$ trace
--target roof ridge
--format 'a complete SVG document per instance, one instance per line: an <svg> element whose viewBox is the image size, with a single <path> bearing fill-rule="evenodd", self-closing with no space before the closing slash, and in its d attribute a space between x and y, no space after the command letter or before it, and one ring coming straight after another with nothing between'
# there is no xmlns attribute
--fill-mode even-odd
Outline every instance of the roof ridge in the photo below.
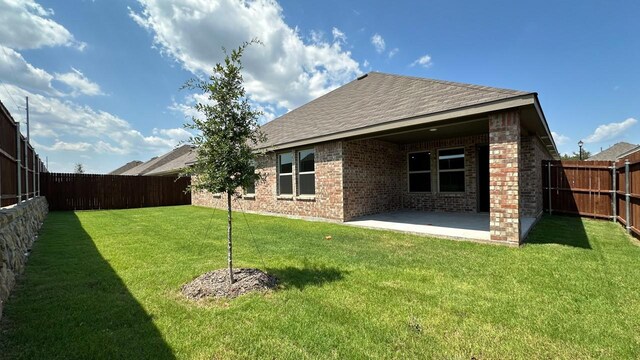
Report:
<svg viewBox="0 0 640 360"><path fill-rule="evenodd" d="M514 95L514 96L530 94L535 93L528 91L511 89L501 88L490 86L479 85L466 83L443 80L430 78L416 77L418 76L403 75L387 73L373 71L369 73L374 73L382 75L401 78L405 78L423 81L440 83L442 84L476 90L506 94ZM520 94L514 94L514 92L522 93Z"/></svg>

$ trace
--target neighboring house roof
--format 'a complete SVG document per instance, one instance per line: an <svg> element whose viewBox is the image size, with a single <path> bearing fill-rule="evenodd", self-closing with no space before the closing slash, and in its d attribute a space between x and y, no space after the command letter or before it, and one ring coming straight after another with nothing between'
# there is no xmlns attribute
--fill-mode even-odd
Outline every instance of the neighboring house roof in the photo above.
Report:
<svg viewBox="0 0 640 360"><path fill-rule="evenodd" d="M197 156L197 151L194 147L189 149L191 150L170 161L145 173L145 175L149 176L153 175L157 176L162 175L177 174L183 169L194 162Z"/></svg>
<svg viewBox="0 0 640 360"><path fill-rule="evenodd" d="M108 173L107 175L119 175L143 163L143 162L138 160L134 160Z"/></svg>
<svg viewBox="0 0 640 360"><path fill-rule="evenodd" d="M637 152L640 152L640 145L637 146L619 155L618 158L619 159L623 157L629 156Z"/></svg>
<svg viewBox="0 0 640 360"><path fill-rule="evenodd" d="M168 153L152 159L146 162L124 172L120 175L145 175L153 170L158 168L182 156L191 151L191 145L183 145Z"/></svg>
<svg viewBox="0 0 640 360"><path fill-rule="evenodd" d="M639 146L636 144L632 144L624 142L619 142L604 150L586 159L588 161L613 161L617 159L622 155L629 152Z"/></svg>
<svg viewBox="0 0 640 360"><path fill-rule="evenodd" d="M261 144L259 148L283 147L300 141L323 137L332 134L346 133L355 129L365 129L373 126L426 115L440 113L463 108L531 95L536 93L445 81L387 74L376 72L371 72L314 100L262 126L262 130L267 136L267 141Z"/></svg>

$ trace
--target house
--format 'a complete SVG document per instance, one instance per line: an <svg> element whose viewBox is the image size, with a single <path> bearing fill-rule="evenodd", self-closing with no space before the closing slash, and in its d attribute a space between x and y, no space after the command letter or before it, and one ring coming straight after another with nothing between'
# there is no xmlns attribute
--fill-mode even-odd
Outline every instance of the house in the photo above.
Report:
<svg viewBox="0 0 640 360"><path fill-rule="evenodd" d="M143 162L138 160L134 160L106 174L109 175L120 175L129 170L138 166L142 164Z"/></svg>
<svg viewBox="0 0 640 360"><path fill-rule="evenodd" d="M614 161L624 154L633 152L633 151L640 146L636 144L632 144L625 142L619 142L604 150L596 154L589 157L586 161Z"/></svg>
<svg viewBox="0 0 640 360"><path fill-rule="evenodd" d="M536 93L428 79L371 72L304 105L262 126L268 140L258 146L266 154L258 159L257 169L265 175L265 180L246 190L238 205L245 211L327 219L350 223L400 212L407 218L420 222L434 214L447 217L446 223L462 234L466 223L480 222L484 230L473 239L519 245L543 210L541 164L545 159L558 159L558 153ZM219 195L201 192L192 194L192 204L225 208L225 199Z"/></svg>
<svg viewBox="0 0 640 360"><path fill-rule="evenodd" d="M190 155L193 151L193 147L190 145L182 145L165 154L153 158L146 162L138 164L137 166L130 168L125 171L120 173L120 175L132 175L134 176L145 175L152 176L177 175L185 165L185 162L195 156Z"/></svg>

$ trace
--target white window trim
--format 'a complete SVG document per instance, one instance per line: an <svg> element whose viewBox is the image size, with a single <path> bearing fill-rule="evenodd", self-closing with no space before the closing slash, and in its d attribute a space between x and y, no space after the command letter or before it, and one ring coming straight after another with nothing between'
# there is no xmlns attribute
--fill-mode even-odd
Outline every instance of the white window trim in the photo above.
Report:
<svg viewBox="0 0 640 360"><path fill-rule="evenodd" d="M421 151L416 151L408 152L407 155L406 168L407 166L407 189L408 193L419 194L432 193L433 189L431 175L431 170L410 171L409 166L409 161L411 154L422 153L429 153L429 170L432 166L431 161L431 151L427 150L423 150ZM430 191L411 191L410 186L410 174L419 174L421 173L429 173L429 183Z"/></svg>
<svg viewBox="0 0 640 360"><path fill-rule="evenodd" d="M304 175L313 174L314 176L314 193L312 194L300 194L301 186L296 186L297 194L300 197L314 197L315 195L316 184L315 169L315 148L304 148L306 149L301 149L296 152L296 158L297 160L296 165L296 169L300 169L300 154L302 151L306 151L310 150L313 151L314 157L314 171L310 171L302 172L298 171L296 180L298 185L299 183L300 185L300 175Z"/></svg>
<svg viewBox="0 0 640 360"><path fill-rule="evenodd" d="M296 156L294 152L283 152L277 154L277 196L289 197L293 195L295 191L294 180L293 172L294 172L295 161L294 160ZM280 160L282 155L291 153L292 159L292 172L288 173L280 173L281 164ZM282 176L291 176L292 189L290 193L281 193L281 182L280 180Z"/></svg>
<svg viewBox="0 0 640 360"><path fill-rule="evenodd" d="M467 188L466 183L466 151L464 147L455 147L451 148L443 148L437 150L437 158L438 180L438 192L442 193L453 194L461 194L466 193ZM448 172L463 172L464 184L463 182L464 187L464 191L443 191L441 188L442 181L441 180L440 174ZM448 150L462 150L463 162L463 166L459 169L440 169L440 152Z"/></svg>

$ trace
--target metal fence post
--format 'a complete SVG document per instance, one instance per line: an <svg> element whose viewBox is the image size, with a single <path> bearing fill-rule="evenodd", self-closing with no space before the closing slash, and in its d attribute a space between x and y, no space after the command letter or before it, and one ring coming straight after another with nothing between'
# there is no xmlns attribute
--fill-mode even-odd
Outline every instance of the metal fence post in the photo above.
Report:
<svg viewBox="0 0 640 360"><path fill-rule="evenodd" d="M20 203L21 201L22 196L21 191L22 191L21 184L21 160L20 147L21 149L20 142L20 123L16 121L16 138L17 144L16 148L17 170L17 203Z"/></svg>
<svg viewBox="0 0 640 360"><path fill-rule="evenodd" d="M617 223L617 181L616 177L617 169L617 165L616 161L613 162L612 171L612 207L613 221Z"/></svg>
<svg viewBox="0 0 640 360"><path fill-rule="evenodd" d="M548 207L549 213L551 216L552 212L552 191L551 186L552 188L551 181L551 161L547 161L548 173Z"/></svg>
<svg viewBox="0 0 640 360"><path fill-rule="evenodd" d="M626 228L628 233L632 232L631 231L631 226L630 201L630 183L629 168L630 164L629 159L625 160L625 189L626 211Z"/></svg>
<svg viewBox="0 0 640 360"><path fill-rule="evenodd" d="M32 182L33 190L32 188L33 194L33 196L31 197L35 198L36 196L36 156L35 149L33 149L32 154Z"/></svg>

